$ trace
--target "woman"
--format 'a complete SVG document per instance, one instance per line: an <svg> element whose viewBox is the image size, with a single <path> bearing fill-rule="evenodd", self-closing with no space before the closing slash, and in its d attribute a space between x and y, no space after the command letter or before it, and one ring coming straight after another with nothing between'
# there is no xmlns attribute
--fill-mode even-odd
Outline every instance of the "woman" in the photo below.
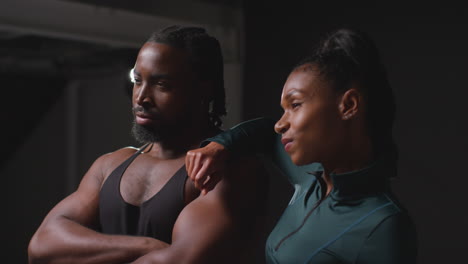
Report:
<svg viewBox="0 0 468 264"><path fill-rule="evenodd" d="M392 130L395 108L393 95L374 43L365 35L356 31L341 29L331 34L318 46L313 55L296 66L290 74L283 89L280 101L285 113L273 128L281 137L280 141L272 132L272 123L267 119L259 119L245 122L211 139L211 143L204 148L192 151L187 155L186 162L189 175L204 193L210 191L219 179L207 179L221 168L228 155L232 157L254 152L270 153L273 161L277 163L295 187L295 194L268 239L266 247L267 263L416 263L416 233L408 215L391 194L389 183L390 178L396 176L396 149L392 137ZM284 156L285 151L291 158Z"/></svg>

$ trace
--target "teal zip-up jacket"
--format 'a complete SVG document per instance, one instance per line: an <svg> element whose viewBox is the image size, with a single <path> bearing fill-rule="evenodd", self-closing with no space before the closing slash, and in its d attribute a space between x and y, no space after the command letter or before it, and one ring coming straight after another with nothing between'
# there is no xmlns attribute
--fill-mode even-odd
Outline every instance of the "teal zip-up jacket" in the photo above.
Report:
<svg viewBox="0 0 468 264"><path fill-rule="evenodd" d="M208 140L223 144L234 156L249 153L261 153L270 158L288 178L295 188L295 193L280 219L268 238L266 246L266 263L304 263L327 264L335 263L378 264L395 264L416 263L417 244L415 227L407 213L391 194L388 179L395 174L394 164L388 164L382 159L375 162L368 167L357 171L340 174L331 174L333 188L329 195L324 198L324 186L321 178L322 168L318 163L298 167L293 164L280 141L279 135L274 133L272 120L261 118L242 123Z"/></svg>

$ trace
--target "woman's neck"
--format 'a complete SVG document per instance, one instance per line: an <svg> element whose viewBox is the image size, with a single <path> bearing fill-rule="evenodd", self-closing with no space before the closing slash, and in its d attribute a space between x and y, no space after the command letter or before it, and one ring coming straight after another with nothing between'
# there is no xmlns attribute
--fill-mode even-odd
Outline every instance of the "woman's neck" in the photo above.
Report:
<svg viewBox="0 0 468 264"><path fill-rule="evenodd" d="M368 138L364 138L361 140L357 140L349 141L349 144L333 157L328 160L330 161L323 161L322 164L324 171L322 177L327 186L327 190L326 194L328 195L333 188L333 183L330 174L339 174L358 170L363 168L369 165L374 159L374 155L371 140Z"/></svg>

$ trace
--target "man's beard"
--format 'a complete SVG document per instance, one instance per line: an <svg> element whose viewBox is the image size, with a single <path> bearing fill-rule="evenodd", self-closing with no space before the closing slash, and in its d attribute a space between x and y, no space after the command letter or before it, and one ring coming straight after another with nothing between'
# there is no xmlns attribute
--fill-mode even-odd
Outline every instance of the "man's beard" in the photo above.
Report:
<svg viewBox="0 0 468 264"><path fill-rule="evenodd" d="M131 132L136 141L143 144L146 143L155 142L159 142L163 141L166 136L167 133L165 133L161 130L156 129L136 124L134 120Z"/></svg>
<svg viewBox="0 0 468 264"><path fill-rule="evenodd" d="M147 143L160 142L165 142L172 141L178 137L180 137L180 135L187 126L190 126L191 119L189 115L181 115L175 119L174 117L174 122L165 121L159 120L161 122L155 126L145 126L137 124L134 119L131 132L136 141L143 144Z"/></svg>

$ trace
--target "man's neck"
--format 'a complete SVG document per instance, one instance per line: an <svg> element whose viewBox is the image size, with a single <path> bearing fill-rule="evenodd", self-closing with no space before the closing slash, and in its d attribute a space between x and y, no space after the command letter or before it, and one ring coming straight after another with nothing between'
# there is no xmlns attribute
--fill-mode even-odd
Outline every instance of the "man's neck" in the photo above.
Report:
<svg viewBox="0 0 468 264"><path fill-rule="evenodd" d="M151 149L148 153L153 156L160 159L176 159L185 156L187 151L191 149L198 148L202 140L214 135L218 132L218 128L217 128L210 124L199 124L199 126L192 126L188 127L182 131L174 134L174 136L165 139L157 142L153 142Z"/></svg>

